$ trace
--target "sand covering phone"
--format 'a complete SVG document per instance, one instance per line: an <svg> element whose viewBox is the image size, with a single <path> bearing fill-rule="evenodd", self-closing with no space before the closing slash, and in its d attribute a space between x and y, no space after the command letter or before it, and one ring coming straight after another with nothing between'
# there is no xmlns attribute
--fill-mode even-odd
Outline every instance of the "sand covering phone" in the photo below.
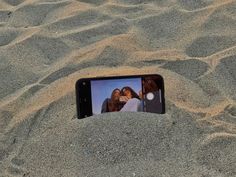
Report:
<svg viewBox="0 0 236 177"><path fill-rule="evenodd" d="M122 112L126 111L137 112L146 112L157 113L161 114L165 113L164 83L163 76L156 74L147 75L140 75L118 76L103 77L85 78L79 79L76 83L76 99L78 118L83 118L94 115L101 114L108 112Z"/></svg>

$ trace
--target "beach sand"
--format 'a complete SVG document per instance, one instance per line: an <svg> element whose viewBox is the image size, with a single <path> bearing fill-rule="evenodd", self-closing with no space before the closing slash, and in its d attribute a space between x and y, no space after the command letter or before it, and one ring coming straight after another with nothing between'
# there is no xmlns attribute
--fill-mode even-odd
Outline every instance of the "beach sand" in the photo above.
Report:
<svg viewBox="0 0 236 177"><path fill-rule="evenodd" d="M0 177L17 176L31 177L50 176L76 176L147 177L170 177L174 176L191 177L236 177L236 171L236 0L104 0L0 0ZM75 81L84 77L140 74L157 73L164 77L165 84L166 114L162 115L147 113L108 113L79 120L77 120L75 98Z"/></svg>

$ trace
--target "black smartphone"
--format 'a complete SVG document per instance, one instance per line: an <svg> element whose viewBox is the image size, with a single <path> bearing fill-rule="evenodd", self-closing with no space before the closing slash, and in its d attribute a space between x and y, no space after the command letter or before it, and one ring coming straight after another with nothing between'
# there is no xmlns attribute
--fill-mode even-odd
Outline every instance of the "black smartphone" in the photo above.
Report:
<svg viewBox="0 0 236 177"><path fill-rule="evenodd" d="M123 112L127 111L136 112L147 112L163 114L165 113L164 83L164 80L162 76L157 74L150 74L148 75L139 75L117 76L102 77L86 78L79 79L76 83L76 99L78 118L83 118L94 115L101 114L108 112Z"/></svg>

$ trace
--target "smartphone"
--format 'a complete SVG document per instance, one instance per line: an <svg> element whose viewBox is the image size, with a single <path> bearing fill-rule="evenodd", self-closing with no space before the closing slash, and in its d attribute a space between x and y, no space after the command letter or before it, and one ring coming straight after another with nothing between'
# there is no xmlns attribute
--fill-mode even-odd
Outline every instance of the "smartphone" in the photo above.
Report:
<svg viewBox="0 0 236 177"><path fill-rule="evenodd" d="M79 79L76 83L76 101L78 118L80 119L94 115L101 114L109 112L149 112L153 113L164 114L165 112L164 84L164 80L162 76L157 74L150 74L146 75L137 75L117 76L101 77L87 78L83 78Z"/></svg>

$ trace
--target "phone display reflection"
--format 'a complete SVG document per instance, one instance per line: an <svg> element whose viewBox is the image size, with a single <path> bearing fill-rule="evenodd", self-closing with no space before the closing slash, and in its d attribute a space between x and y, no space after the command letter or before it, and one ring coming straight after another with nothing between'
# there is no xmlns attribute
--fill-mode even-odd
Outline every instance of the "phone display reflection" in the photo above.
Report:
<svg viewBox="0 0 236 177"><path fill-rule="evenodd" d="M162 83L159 77L151 76L149 77L128 78L116 79L95 80L91 80L91 92L92 110L92 114L94 115L109 112L145 112L162 113L161 93L161 89Z"/></svg>

